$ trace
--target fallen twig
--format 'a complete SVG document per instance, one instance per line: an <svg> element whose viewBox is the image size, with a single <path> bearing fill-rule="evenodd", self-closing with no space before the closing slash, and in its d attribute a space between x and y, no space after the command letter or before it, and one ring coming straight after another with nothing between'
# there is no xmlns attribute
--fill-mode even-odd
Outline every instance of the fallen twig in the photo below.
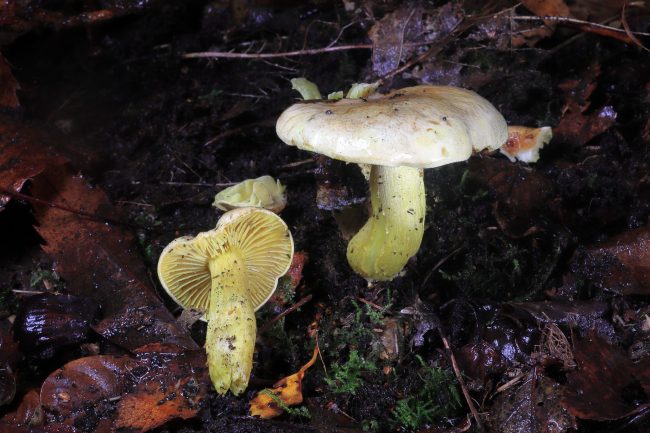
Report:
<svg viewBox="0 0 650 433"><path fill-rule="evenodd" d="M284 52L270 53L248 53L226 52L213 51L188 53L181 56L184 58L223 58L246 59L262 59L286 57L312 55L316 55L329 52L344 51L358 49L372 49L373 45L371 44L357 44L353 45L343 45L311 49L307 49Z"/></svg>
<svg viewBox="0 0 650 433"><path fill-rule="evenodd" d="M628 4L628 0L626 0L623 4L621 12L621 22L624 30L627 35L635 45L644 50L650 53L650 49L643 45L636 36L634 31L633 33L629 26L625 12ZM636 33L639 34L641 33Z"/></svg>
<svg viewBox="0 0 650 433"><path fill-rule="evenodd" d="M268 330L273 324L282 318L301 307L312 299L312 295L311 294L304 297L288 308L273 318L268 322L260 328L258 333L261 334Z"/></svg>
<svg viewBox="0 0 650 433"><path fill-rule="evenodd" d="M514 16L510 18L515 21L554 21L561 24L576 28L583 31L609 37L628 43L637 45L641 42L636 43L633 38L635 35L646 36L650 36L650 33L638 32L628 32L625 30L603 24L591 22L569 17L555 16Z"/></svg>
<svg viewBox="0 0 650 433"><path fill-rule="evenodd" d="M456 361L455 357L448 341L440 329L439 330L439 334L443 342L445 348L451 361L452 368L461 387L461 389L469 408L479 430L482 431L484 430L478 412L470 395L466 387L461 373Z"/></svg>

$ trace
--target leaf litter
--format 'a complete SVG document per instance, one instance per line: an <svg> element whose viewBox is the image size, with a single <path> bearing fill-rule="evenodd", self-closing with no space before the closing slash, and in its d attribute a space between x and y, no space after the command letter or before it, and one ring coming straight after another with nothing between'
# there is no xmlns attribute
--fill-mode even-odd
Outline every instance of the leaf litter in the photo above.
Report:
<svg viewBox="0 0 650 433"><path fill-rule="evenodd" d="M21 333L19 347L2 342L0 388L7 401L1 408L0 431L210 431L394 431L465 431L482 423L491 431L641 431L649 413L647 300L646 227L650 211L647 201L648 61L633 39L647 44L648 15L638 4L548 1L478 5L473 2L399 4L347 1L337 7L319 4L269 8L256 1L233 9L222 5L107 5L105 9L51 11L31 5L37 19L27 22L23 3L3 10L2 102L14 113L3 114L0 145L1 214L16 219L11 204L24 203L35 218L44 249L66 286L44 287L61 293L22 301L22 308L46 319L33 336L53 336L49 347L33 344ZM397 280L368 286L345 265L344 240L363 217L365 186L356 169L321 162L316 174L310 166L294 165L310 155L281 147L268 127L277 113L295 99L285 82L303 74L334 90L347 83L384 79L384 88L423 83L460 85L476 90L496 104L511 124L553 125L555 139L543 150L538 165L512 164L498 155L476 155L467 163L425 173L430 211L422 250ZM180 324L153 288L151 266L165 241L215 223L208 186L269 173L285 176L290 201L284 214L303 253L273 304L259 312L269 326L258 343L251 391L245 399L217 398L206 385L202 322ZM446 336L480 414L468 417L467 405L444 408L447 416L426 416L431 408L418 400L423 376L415 360L449 378L452 370L440 333ZM247 418L250 400L259 389L268 388L279 371L294 371L273 394L256 394L278 419ZM299 369L308 334L318 327L325 371ZM100 309L80 319L53 299L71 295ZM184 59L174 53L210 49L229 53L229 59L213 63ZM62 61L58 38L48 42L38 36L42 28L65 36L74 49ZM236 58L245 47L276 49L291 56ZM61 341L63 316L77 320L78 332ZM312 418L280 413L302 399ZM127 13L148 18L116 23L119 28L95 26ZM58 33L82 24L93 28L87 40L75 33ZM10 306L5 323L26 324ZM182 25L170 17L187 13L196 18ZM80 155L103 162L93 167L76 158ZM59 135L26 118L57 126ZM30 377L28 384L15 380L15 370ZM430 390L444 383L428 375ZM5 281L20 281L8 271ZM178 23L172 36L168 22Z"/></svg>

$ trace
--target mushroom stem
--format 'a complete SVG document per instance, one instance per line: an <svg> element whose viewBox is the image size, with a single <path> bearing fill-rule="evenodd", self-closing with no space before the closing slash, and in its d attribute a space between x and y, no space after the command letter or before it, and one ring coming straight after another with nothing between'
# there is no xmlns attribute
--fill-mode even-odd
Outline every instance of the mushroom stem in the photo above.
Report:
<svg viewBox="0 0 650 433"><path fill-rule="evenodd" d="M233 394L238 395L246 389L252 368L253 357L256 334L256 321L254 307L245 290L249 285L243 258L235 251L225 251L210 259L208 263L211 275L211 285L210 300L206 319L208 323L205 347L207 354L209 374L216 391L220 394L224 394L230 389Z"/></svg>
<svg viewBox="0 0 650 433"><path fill-rule="evenodd" d="M391 280L400 272L410 257L416 254L422 241L426 208L423 169L408 167L392 167L372 165L370 173L370 190L372 209L372 214L364 226L350 241L347 251L348 261L355 272L370 280Z"/></svg>

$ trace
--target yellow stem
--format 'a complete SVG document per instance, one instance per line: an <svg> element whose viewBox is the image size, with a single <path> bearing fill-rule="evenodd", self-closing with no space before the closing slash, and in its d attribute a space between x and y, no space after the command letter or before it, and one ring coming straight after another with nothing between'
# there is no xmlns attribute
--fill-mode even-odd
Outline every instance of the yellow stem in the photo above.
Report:
<svg viewBox="0 0 650 433"><path fill-rule="evenodd" d="M210 300L207 316L208 324L205 347L207 354L210 377L217 392L222 395L230 389L236 396L246 389L252 368L256 333L256 320L253 306L248 295L248 280L243 259L237 252L229 251L220 254L209 261L209 267L212 277Z"/></svg>
<svg viewBox="0 0 650 433"><path fill-rule="evenodd" d="M371 216L364 226L351 240L348 246L347 257L351 266L357 273L370 280L391 280L400 272L410 258L417 253L423 237L426 203L422 169L407 167L385 167L372 165L370 173L370 189L372 210Z"/></svg>

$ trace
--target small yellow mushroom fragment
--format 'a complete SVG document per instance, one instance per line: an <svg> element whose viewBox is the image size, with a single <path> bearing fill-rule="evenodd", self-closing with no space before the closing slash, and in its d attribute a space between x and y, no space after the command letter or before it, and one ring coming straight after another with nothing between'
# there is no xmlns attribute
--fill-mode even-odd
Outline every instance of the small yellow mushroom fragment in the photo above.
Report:
<svg viewBox="0 0 650 433"><path fill-rule="evenodd" d="M255 179L249 179L227 188L219 192L215 197L213 204L214 207L226 211L244 207L258 207L266 209L279 214L286 206L287 201L285 192L287 188L278 181L274 180L271 176L266 175Z"/></svg>
<svg viewBox="0 0 650 433"><path fill-rule="evenodd" d="M222 395L229 390L237 396L246 389L252 368L256 334L256 324L255 311L267 302L275 290L279 278L286 273L291 263L294 247L291 234L287 226L281 218L268 210L257 208L242 208L228 212L222 216L215 229L198 234L195 238L184 237L174 240L163 250L158 263L158 275L164 289L181 307L207 311L205 318L208 323L205 348L207 353L210 377L217 392Z"/></svg>

